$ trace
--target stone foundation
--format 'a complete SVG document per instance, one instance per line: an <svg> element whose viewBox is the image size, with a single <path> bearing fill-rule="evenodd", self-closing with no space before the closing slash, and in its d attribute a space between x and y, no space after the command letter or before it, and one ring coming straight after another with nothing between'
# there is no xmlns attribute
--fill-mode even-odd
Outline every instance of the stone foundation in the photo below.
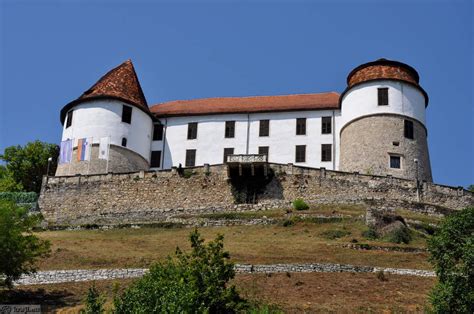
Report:
<svg viewBox="0 0 474 314"><path fill-rule="evenodd" d="M417 187L416 181L384 176L374 176L317 169L297 167L290 165L269 164L274 175L268 184L255 195L246 199L255 199L256 204L235 204L236 197L231 182L227 177L227 169L225 165L189 168L193 173L189 176L181 176L174 170L169 171L147 172L143 171L134 173L44 178L41 194L38 203L43 216L50 226L95 224L100 225L138 224L167 221L171 217L178 215L251 210L264 210L274 208L289 208L293 199L302 198L309 204L341 203L346 204L365 204L369 207L385 210L401 208L432 214L440 214L474 205L474 194L463 189L445 186L425 182Z"/></svg>
<svg viewBox="0 0 474 314"><path fill-rule="evenodd" d="M99 151L99 144L93 144L91 147L90 161L77 161L77 147L74 147L72 154L72 159L70 164L59 164L56 171L56 176L69 176L79 174L104 174L108 172L115 173L126 173L149 169L149 164L142 156L124 147L114 145L110 145L109 156L109 161L107 166L107 160L102 159L98 159Z"/></svg>

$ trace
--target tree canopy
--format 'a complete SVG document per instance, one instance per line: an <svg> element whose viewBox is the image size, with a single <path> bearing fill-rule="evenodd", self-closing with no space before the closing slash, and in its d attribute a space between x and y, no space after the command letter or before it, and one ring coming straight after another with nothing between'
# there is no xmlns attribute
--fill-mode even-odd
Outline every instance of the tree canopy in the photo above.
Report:
<svg viewBox="0 0 474 314"><path fill-rule="evenodd" d="M431 255L430 260L434 266L439 281L431 293L430 298L435 312L440 313L474 313L474 207L470 207L447 217L435 234L428 242L428 248Z"/></svg>
<svg viewBox="0 0 474 314"><path fill-rule="evenodd" d="M144 277L138 280L119 297L115 301L115 313L233 313L240 307L244 306L234 286L229 286L227 282L235 276L233 263L229 262L229 253L223 250L223 236L219 235L216 239L205 245L197 230L190 234L190 240L192 249L191 253L184 253L177 247L176 259L170 258L165 262L154 265Z"/></svg>
<svg viewBox="0 0 474 314"><path fill-rule="evenodd" d="M28 215L27 210L14 204L10 201L0 200L0 277L4 277L0 283L0 286L4 286L11 287L13 281L19 278L22 274L36 271L34 263L39 258L48 255L50 246L49 242L40 239L32 234L32 228L37 224L39 217L35 215Z"/></svg>
<svg viewBox="0 0 474 314"><path fill-rule="evenodd" d="M0 188L4 191L9 191L14 192L22 189L28 191L40 192L42 180L42 176L46 174L48 163L48 157L53 159L50 165L50 174L55 173L59 151L59 147L55 144L51 144L39 141L34 141L22 146L18 145L5 148L4 153L0 155L0 159L7 163L3 170L0 170Z"/></svg>

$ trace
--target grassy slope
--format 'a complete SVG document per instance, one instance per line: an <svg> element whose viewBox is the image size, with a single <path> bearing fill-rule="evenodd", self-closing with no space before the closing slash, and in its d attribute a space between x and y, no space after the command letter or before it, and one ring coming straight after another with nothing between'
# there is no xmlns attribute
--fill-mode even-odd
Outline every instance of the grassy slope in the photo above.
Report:
<svg viewBox="0 0 474 314"><path fill-rule="evenodd" d="M340 246L348 243L355 238L361 243L365 243L389 246L393 244L376 241L370 241L362 238L361 232L365 227L361 221L354 221L317 224L308 222L300 222L292 226L286 227L277 225L259 226L243 226L200 228L201 233L205 239L212 239L219 233L225 234L225 246L234 261L240 263L287 263L320 262L407 268L430 269L427 259L427 253L411 253L376 251L357 251ZM50 240L52 244L52 256L39 262L40 269L109 268L128 267L147 267L153 262L174 253L176 247L189 248L187 237L191 229L185 228L164 229L156 228L136 229L90 230L70 231L50 231L37 233L41 238ZM341 230L350 231L349 235L339 239L331 240L326 239L320 234L328 230ZM415 247L425 247L424 239L418 237L408 246Z"/></svg>

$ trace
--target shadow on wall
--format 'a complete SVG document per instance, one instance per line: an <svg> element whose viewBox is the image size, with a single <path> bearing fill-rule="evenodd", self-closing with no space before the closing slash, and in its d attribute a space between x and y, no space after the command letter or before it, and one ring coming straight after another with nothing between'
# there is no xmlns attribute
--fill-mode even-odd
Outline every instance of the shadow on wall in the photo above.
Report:
<svg viewBox="0 0 474 314"><path fill-rule="evenodd" d="M256 168L253 175L250 168L243 168L240 174L238 169L230 169L230 180L232 192L236 204L256 204L267 199L279 200L283 199L283 189L278 179L275 175L273 169L269 168L266 177L263 168Z"/></svg>

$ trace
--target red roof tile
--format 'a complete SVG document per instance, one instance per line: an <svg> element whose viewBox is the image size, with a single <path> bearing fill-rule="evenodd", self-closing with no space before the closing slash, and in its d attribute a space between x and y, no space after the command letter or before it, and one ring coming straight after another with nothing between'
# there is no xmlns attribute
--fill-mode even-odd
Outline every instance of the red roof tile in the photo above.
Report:
<svg viewBox="0 0 474 314"><path fill-rule="evenodd" d="M135 106L150 114L146 99L141 88L138 78L131 60L127 60L107 73L101 78L90 88L86 91L77 99L65 106L61 111L61 121L63 122L67 111L73 106L84 101L89 100L103 98L113 98L118 99Z"/></svg>
<svg viewBox="0 0 474 314"><path fill-rule="evenodd" d="M234 113L250 113L263 112L282 111L338 109L339 94L335 92L330 92L326 93L267 96L241 97L234 97L212 98L188 100L180 100L167 102L154 105L150 108L151 112L158 117L196 115Z"/></svg>

